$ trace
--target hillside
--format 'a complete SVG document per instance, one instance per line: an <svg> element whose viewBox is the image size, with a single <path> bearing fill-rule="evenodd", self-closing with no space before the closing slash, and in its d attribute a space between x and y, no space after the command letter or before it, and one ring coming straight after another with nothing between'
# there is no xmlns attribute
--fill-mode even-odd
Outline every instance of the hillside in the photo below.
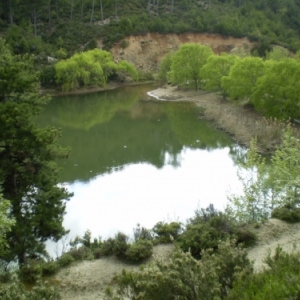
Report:
<svg viewBox="0 0 300 300"><path fill-rule="evenodd" d="M109 49L116 43L129 36L146 35L150 33L169 34L196 33L219 34L225 37L243 38L248 37L252 42L257 42L256 53L263 56L270 44L277 44L288 48L292 51L300 50L300 4L299 0L286 0L278 1L262 0L258 1L248 0L200 0L187 0L183 1L173 0L85 0L35 1L5 0L0 2L0 34L7 39L15 53L21 53L28 52L36 54L46 54L59 58L58 49L64 49L69 56L76 51L94 48L97 40L101 39L104 48Z"/></svg>
<svg viewBox="0 0 300 300"><path fill-rule="evenodd" d="M123 268L138 271L138 266L125 264L112 257L108 258L102 258L98 260L80 262L60 271L54 279L59 282L63 300L85 300L104 299L105 291L106 287L113 282L113 276L121 272ZM288 253L292 252L300 241L300 224L294 224L292 225L276 219L271 219L263 224L255 231L258 236L258 240L257 245L248 250L248 258L253 261L255 271L261 271L265 266L264 259L269 253L274 254L277 246L282 247ZM174 246L171 243L166 245L159 245L154 248L154 254L152 259L167 259L170 255Z"/></svg>
<svg viewBox="0 0 300 300"><path fill-rule="evenodd" d="M244 51L248 54L255 45L255 42L251 42L246 38L224 37L218 34L208 34L186 33L178 35L176 34L169 34L149 33L145 35L129 36L123 39L122 42L117 43L112 47L111 51L114 56L116 61L119 61L124 59L134 64L137 68L146 72L157 72L160 60L170 51L176 51L182 43L198 43L209 46L213 49L215 53L219 54L222 52L234 53ZM98 42L99 47L103 47L101 39ZM126 47L124 47L124 40Z"/></svg>

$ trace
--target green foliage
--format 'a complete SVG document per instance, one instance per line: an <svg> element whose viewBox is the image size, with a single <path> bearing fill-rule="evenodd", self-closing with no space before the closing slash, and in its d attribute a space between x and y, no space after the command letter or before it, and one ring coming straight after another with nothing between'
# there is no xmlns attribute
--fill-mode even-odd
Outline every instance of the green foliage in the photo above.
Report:
<svg viewBox="0 0 300 300"><path fill-rule="evenodd" d="M118 64L114 63L112 54L107 51L98 49L95 49L73 55L71 58L60 61L54 65L56 75L57 83L61 85L64 91L68 91L80 87L105 86L109 77L116 72L120 72L128 74L136 81L138 78L138 74L134 66L126 61L122 61Z"/></svg>
<svg viewBox="0 0 300 300"><path fill-rule="evenodd" d="M213 204L208 207L209 208L197 210L195 213L195 217L191 219L187 225L185 230L179 237L177 243L183 251L187 252L188 251L196 258L200 258L202 250L211 249L217 250L220 241L228 239L234 232L234 226L227 215L214 209Z"/></svg>
<svg viewBox="0 0 300 300"><path fill-rule="evenodd" d="M290 56L290 52L285 48L277 46L274 46L270 52L267 52L266 59L270 59L278 61L284 59L289 58Z"/></svg>
<svg viewBox="0 0 300 300"><path fill-rule="evenodd" d="M101 249L100 252L100 256L109 256L113 255L114 251L114 248L115 240L110 238L111 239L108 239L104 241L103 242L100 249Z"/></svg>
<svg viewBox="0 0 300 300"><path fill-rule="evenodd" d="M164 56L160 63L159 68L158 79L163 82L167 82L168 80L168 74L171 70L172 61L173 53L170 52Z"/></svg>
<svg viewBox="0 0 300 300"><path fill-rule="evenodd" d="M73 256L69 253L66 253L64 254L58 258L57 262L60 267L65 267L70 265L74 260Z"/></svg>
<svg viewBox="0 0 300 300"><path fill-rule="evenodd" d="M158 222L158 223L154 225L153 229L152 229L155 235L155 239L156 243L170 243L178 237L182 230L182 224L178 222L165 223L163 222Z"/></svg>
<svg viewBox="0 0 300 300"><path fill-rule="evenodd" d="M14 218L15 223L8 234L9 250L3 257L7 262L17 259L20 264L25 263L28 257L39 255L46 256L44 241L51 239L56 240L62 237L66 232L62 224L66 202L71 196L64 187L58 187L58 169L53 160L66 157L68 150L61 147L57 144L61 132L53 128L39 128L33 122L32 117L38 114L48 98L40 95L38 77L34 71L32 59L28 56L18 56L12 55L2 39L0 41L0 88L1 92L0 101L1 128L0 133L0 162L2 190L4 199L9 199L11 206L9 217Z"/></svg>
<svg viewBox="0 0 300 300"><path fill-rule="evenodd" d="M61 299L58 289L56 287L52 286L48 283L44 283L39 280L36 285L30 290L26 289L23 284L21 284L18 278L14 278L10 284L2 285L0 287L0 296L1 300L39 300L43 299L48 300L57 300Z"/></svg>
<svg viewBox="0 0 300 300"><path fill-rule="evenodd" d="M127 258L126 257L126 253L130 246L128 243L128 236L120 232L119 232L115 235L113 249L113 254L117 257L123 259Z"/></svg>
<svg viewBox="0 0 300 300"><path fill-rule="evenodd" d="M140 262L151 257L153 248L153 245L151 241L143 239L140 239L131 244L129 248L127 250L125 254L126 260L133 262Z"/></svg>
<svg viewBox="0 0 300 300"><path fill-rule="evenodd" d="M9 218L8 213L9 208L10 210L10 202L6 200L4 200L1 193L0 194L0 229L1 227L0 236L0 257L4 253L8 245L6 239L6 235L11 229L11 228L14 224L15 223L13 219Z"/></svg>
<svg viewBox="0 0 300 300"><path fill-rule="evenodd" d="M258 79L257 84L251 97L251 100L257 110L262 112L264 115L282 120L299 118L300 116L299 98L300 88L298 84L298 79L300 75L300 62L298 62L293 59L285 59L278 61L268 61L264 76Z"/></svg>
<svg viewBox="0 0 300 300"><path fill-rule="evenodd" d="M28 283L35 283L42 275L42 267L40 262L39 261L31 260L25 265L22 265L19 272L21 280Z"/></svg>
<svg viewBox="0 0 300 300"><path fill-rule="evenodd" d="M185 253L178 249L169 260L157 260L142 268L140 272L123 271L121 275L117 277L118 286L119 288L117 294L108 296L114 299L126 299L126 297L133 299L149 300L182 299L191 299L196 300L200 299L215 300L225 298L232 285L234 277L243 269L251 266L244 250L234 247L228 241L219 243L219 252L212 255L210 250L202 252L202 258L199 262L193 258L189 252Z"/></svg>
<svg viewBox="0 0 300 300"><path fill-rule="evenodd" d="M296 209L299 202L299 166L300 144L298 139L294 137L292 129L288 127L283 135L283 139L281 144L271 157L269 164L266 164L266 159L257 153L256 143L252 142L250 149L247 154L247 159L244 166L248 171L241 172L239 176L244 188L243 190L244 194L240 196L233 196L228 199L230 203L227 212L236 220L243 222L254 222L263 220L269 217L272 210L278 207L288 207L291 209Z"/></svg>
<svg viewBox="0 0 300 300"><path fill-rule="evenodd" d="M153 240L153 236L150 230L144 227L141 227L140 224L137 224L137 227L133 229L134 233L134 238L135 242L141 240L147 240L151 241Z"/></svg>
<svg viewBox="0 0 300 300"><path fill-rule="evenodd" d="M177 84L181 86L191 87L197 90L201 84L201 69L205 64L207 60L214 52L207 46L202 45L198 44L182 44L172 57L171 70L168 75L172 83Z"/></svg>
<svg viewBox="0 0 300 300"><path fill-rule="evenodd" d="M57 262L52 260L48 260L50 261L43 262L42 265L42 276L50 276L56 274L59 268L59 266Z"/></svg>
<svg viewBox="0 0 300 300"><path fill-rule="evenodd" d="M264 61L260 58L256 57L244 57L246 58L236 60L230 70L228 76L222 77L221 81L221 85L226 94L233 100L248 100L252 93L258 79L260 76L264 75L265 69L265 65Z"/></svg>
<svg viewBox="0 0 300 300"><path fill-rule="evenodd" d="M291 207L288 205L283 207L278 207L273 210L271 214L271 217L285 221L289 223L293 223L300 222L300 208Z"/></svg>
<svg viewBox="0 0 300 300"><path fill-rule="evenodd" d="M240 299L243 300L255 300L278 299L299 299L299 287L298 283L300 279L300 272L298 267L300 256L299 252L290 254L285 253L278 247L273 257L269 255L266 260L269 268L261 272L256 273L245 271L238 276L233 286L233 288L229 293L228 300Z"/></svg>
<svg viewBox="0 0 300 300"><path fill-rule="evenodd" d="M237 58L236 56L225 54L227 53L223 53L220 55L211 55L208 59L206 63L202 68L201 70L201 74L202 78L205 82L204 88L207 90L214 91L218 91L222 90L221 82L221 78L228 75L232 66Z"/></svg>

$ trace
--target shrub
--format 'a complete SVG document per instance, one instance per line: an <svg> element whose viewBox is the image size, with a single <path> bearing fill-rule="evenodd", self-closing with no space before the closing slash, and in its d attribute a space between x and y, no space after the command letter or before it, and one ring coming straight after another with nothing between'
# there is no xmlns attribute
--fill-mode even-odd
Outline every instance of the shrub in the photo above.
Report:
<svg viewBox="0 0 300 300"><path fill-rule="evenodd" d="M20 271L19 269L20 278L25 282L31 283L35 283L42 275L42 266L41 262L40 262L32 260L26 265L21 266Z"/></svg>
<svg viewBox="0 0 300 300"><path fill-rule="evenodd" d="M70 265L74 260L74 259L70 253L66 253L64 254L60 257L58 258L57 262L60 267L65 267Z"/></svg>
<svg viewBox="0 0 300 300"><path fill-rule="evenodd" d="M124 233L118 232L115 236L113 248L113 254L119 258L126 258L126 251L128 250L129 246L128 242L127 244L128 238Z"/></svg>
<svg viewBox="0 0 300 300"><path fill-rule="evenodd" d="M53 261L50 261L42 263L42 275L45 276L50 276L55 274L58 270L59 266L57 262Z"/></svg>
<svg viewBox="0 0 300 300"><path fill-rule="evenodd" d="M272 211L271 216L273 218L279 219L287 222L292 223L300 222L300 208L294 208L287 206L283 206L285 207L280 207L276 208Z"/></svg>
<svg viewBox="0 0 300 300"><path fill-rule="evenodd" d="M219 244L219 252L211 256L211 251L204 251L202 254L202 259L199 261L193 258L189 252L185 253L180 250L175 251L170 260L157 260L144 267L138 272L129 271L123 270L122 274L116 278L118 287L117 295L125 297L118 298L111 289L106 295L114 299L123 299L127 296L131 299L151 300L180 299L203 299L207 300L224 299L227 295L227 293L233 282L233 278L242 270L249 267L250 263L246 256L246 251L238 247L235 247L233 243L226 241Z"/></svg>
<svg viewBox="0 0 300 300"><path fill-rule="evenodd" d="M235 234L236 236L237 243L240 244L242 243L245 247L253 246L256 242L257 240L257 236L253 231L246 229L238 229Z"/></svg>
<svg viewBox="0 0 300 300"><path fill-rule="evenodd" d="M229 294L228 300L233 300L237 299L242 300L287 299L299 299L300 295L299 285L298 284L300 280L300 271L299 266L300 254L299 252L291 254L285 253L278 247L273 258L269 255L266 260L269 268L259 273L254 273L248 270L241 273L237 277Z"/></svg>
<svg viewBox="0 0 300 300"><path fill-rule="evenodd" d="M68 253L69 254L75 259L73 260L81 260L85 259L92 253L90 249L84 246L82 246L80 247L71 249Z"/></svg>
<svg viewBox="0 0 300 300"><path fill-rule="evenodd" d="M159 222L153 227L153 231L156 235L156 242L161 243L168 243L172 242L172 239L177 239L182 230L182 224L178 222L165 223L163 222Z"/></svg>
<svg viewBox="0 0 300 300"><path fill-rule="evenodd" d="M43 283L39 280L36 285L30 290L26 290L24 286L22 285L17 277L15 277L11 284L5 285L0 285L0 299L3 300L39 300L43 299L48 300L57 300L61 299L58 289L46 283Z"/></svg>
<svg viewBox="0 0 300 300"><path fill-rule="evenodd" d="M153 236L152 235L151 230L149 230L145 228L140 226L140 224L137 224L137 227L133 229L134 233L134 240L137 241L141 239L144 240L148 240L152 241L153 240Z"/></svg>
<svg viewBox="0 0 300 300"><path fill-rule="evenodd" d="M139 262L148 258L152 255L153 247L152 242L148 240L143 240L141 239L130 245L126 252L126 259L133 262Z"/></svg>
<svg viewBox="0 0 300 300"><path fill-rule="evenodd" d="M110 238L107 240L105 240L102 244L102 245L100 249L100 255L103 256L110 256L114 254L113 249L114 251L114 248L115 240Z"/></svg>

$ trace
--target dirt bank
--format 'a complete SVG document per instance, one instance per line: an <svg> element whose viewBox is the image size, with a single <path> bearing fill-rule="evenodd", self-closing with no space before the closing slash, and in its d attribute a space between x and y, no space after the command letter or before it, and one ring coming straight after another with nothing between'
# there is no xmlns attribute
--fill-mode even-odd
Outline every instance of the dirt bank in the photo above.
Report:
<svg viewBox="0 0 300 300"><path fill-rule="evenodd" d="M95 300L104 299L105 295L105 290L108 284L112 283L114 275L119 274L124 268L128 270L138 270L138 266L123 263L112 257L108 257L97 260L80 262L62 270L56 275L55 279L59 284L63 300ZM278 245L285 251L289 253L300 249L300 224L288 224L282 221L274 219L270 219L259 227L255 231L258 236L258 242L256 246L248 250L248 258L254 262L254 269L257 273L266 267L264 260L269 253L274 254L275 250ZM159 245L154 247L154 257L166 259L172 252L175 247L171 244L166 245Z"/></svg>
<svg viewBox="0 0 300 300"><path fill-rule="evenodd" d="M160 60L169 52L177 50L181 44L188 43L197 43L211 47L215 53L219 54L223 52L233 53L243 51L247 53L252 49L255 43L251 42L246 38L223 37L217 34L209 34L187 33L178 35L176 34L167 34L149 33L145 35L135 36L128 36L118 43L110 50L112 53L116 61L126 60L132 63L140 70L147 72L157 72ZM98 46L102 48L102 43L99 39Z"/></svg>
<svg viewBox="0 0 300 300"><path fill-rule="evenodd" d="M280 141L283 125L277 122L272 122L267 120L261 115L249 108L238 106L228 101L224 101L220 95L216 93L210 93L203 91L181 90L174 86L168 85L150 92L149 94L158 99L172 101L190 101L203 108L203 118L212 120L218 128L221 128L232 135L239 143L248 146L250 145L250 141L256 136L260 152L269 152L274 150Z"/></svg>

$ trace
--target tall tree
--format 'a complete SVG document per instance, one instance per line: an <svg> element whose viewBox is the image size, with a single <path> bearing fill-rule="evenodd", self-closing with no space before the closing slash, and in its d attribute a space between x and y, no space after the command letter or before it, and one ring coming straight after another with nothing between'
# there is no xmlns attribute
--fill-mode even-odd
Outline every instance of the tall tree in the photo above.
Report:
<svg viewBox="0 0 300 300"><path fill-rule="evenodd" d="M206 62L209 56L213 55L213 51L207 46L202 45L198 44L183 44L175 54L173 55L172 60L171 68L170 77L171 82L179 85L186 86L193 86L196 90L199 88L201 79L201 69Z"/></svg>
<svg viewBox="0 0 300 300"><path fill-rule="evenodd" d="M202 77L205 81L205 89L213 91L220 91L222 90L221 83L221 78L228 75L231 67L234 63L236 59L239 59L235 56L224 53L221 55L211 55L208 59L206 64L205 64L201 70L201 75Z"/></svg>
<svg viewBox="0 0 300 300"><path fill-rule="evenodd" d="M248 101L252 93L257 81L259 77L263 76L265 71L265 63L261 58L257 57L247 57L245 58L236 60L234 64L231 68L228 76L222 77L221 81L222 87L232 100L243 100Z"/></svg>
<svg viewBox="0 0 300 300"><path fill-rule="evenodd" d="M0 92L0 119L0 166L3 197L10 200L11 206L9 213L16 221L8 236L9 252L3 259L8 260L18 259L19 264L24 264L30 255L45 254L44 242L48 239L56 240L62 237L66 232L62 224L66 202L71 196L66 189L57 185L58 170L53 160L68 156L68 152L56 143L60 135L59 131L53 128L39 128L32 122L32 117L38 113L47 99L40 95L37 75L33 67L33 60L28 56L15 56L11 54L3 40L0 40Z"/></svg>

